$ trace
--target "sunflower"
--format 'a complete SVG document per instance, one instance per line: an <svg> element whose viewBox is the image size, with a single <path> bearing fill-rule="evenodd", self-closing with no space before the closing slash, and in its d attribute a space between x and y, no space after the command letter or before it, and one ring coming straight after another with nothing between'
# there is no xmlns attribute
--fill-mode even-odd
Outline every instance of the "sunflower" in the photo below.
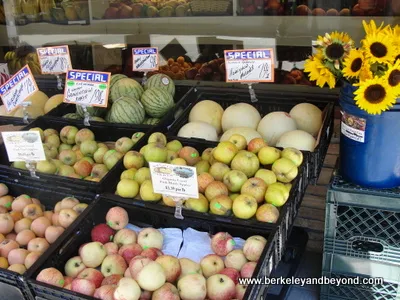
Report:
<svg viewBox="0 0 400 300"><path fill-rule="evenodd" d="M352 49L349 54L348 57L345 58L344 63L343 73L344 77L349 78L358 78L360 75L363 65L364 61L364 57L362 52L361 51L356 49Z"/></svg>
<svg viewBox="0 0 400 300"><path fill-rule="evenodd" d="M396 101L396 97L393 93L393 89L391 89L387 82L382 78L375 77L364 82L355 92L355 99L357 106L361 109L366 111L370 114L374 115L379 114L393 106Z"/></svg>
<svg viewBox="0 0 400 300"><path fill-rule="evenodd" d="M315 55L306 60L304 67L305 72L309 73L309 77L311 81L316 81L316 84L320 87L324 87L327 83L330 88L334 88L336 84L336 80L335 77L323 63L323 58L319 55Z"/></svg>
<svg viewBox="0 0 400 300"><path fill-rule="evenodd" d="M388 85L393 89L394 93L397 97L400 97L400 61L398 61L393 65L389 66L389 68L386 73L384 77L385 80Z"/></svg>
<svg viewBox="0 0 400 300"><path fill-rule="evenodd" d="M384 23L383 21L379 27L377 27L375 21L373 20L371 20L369 24L364 20L362 22L366 35L377 34L377 33L386 32L389 30L390 30L390 25L387 25L387 26L383 28Z"/></svg>
<svg viewBox="0 0 400 300"><path fill-rule="evenodd" d="M371 70L371 65L370 67L369 63L365 63L362 67L362 68L359 75L359 79L360 83L367 81L365 80L373 79L373 74Z"/></svg>
<svg viewBox="0 0 400 300"><path fill-rule="evenodd" d="M354 46L354 41L350 38L348 34L344 33L337 32L333 32L330 34L326 33L325 36L319 36L317 40L317 45L322 51L324 58L333 63L334 67L338 70L340 67L340 63L342 63L344 58L348 55L350 51Z"/></svg>
<svg viewBox="0 0 400 300"><path fill-rule="evenodd" d="M363 46L365 53L366 58L370 60L371 63L390 63L394 61L395 57L395 47L393 43L393 39L391 35L382 34L380 33L375 34L367 35L363 42Z"/></svg>

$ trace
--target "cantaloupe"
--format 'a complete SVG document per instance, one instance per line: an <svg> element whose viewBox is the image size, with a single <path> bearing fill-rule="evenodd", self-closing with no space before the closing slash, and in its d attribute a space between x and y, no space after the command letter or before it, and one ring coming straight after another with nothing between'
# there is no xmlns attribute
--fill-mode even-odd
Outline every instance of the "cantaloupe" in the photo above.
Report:
<svg viewBox="0 0 400 300"><path fill-rule="evenodd" d="M295 148L299 150L309 151L313 152L315 148L316 144L316 140L315 139L312 135L307 132L300 130L296 130L288 132L287 132L282 135L277 142L275 146L285 148L291 147Z"/></svg>
<svg viewBox="0 0 400 300"><path fill-rule="evenodd" d="M290 116L296 121L297 129L305 131L316 137L322 125L322 111L316 106L312 104L308 103L301 103L293 107L290 112Z"/></svg>
<svg viewBox="0 0 400 300"><path fill-rule="evenodd" d="M222 128L224 132L232 128L239 127L244 127L256 129L261 119L261 115L255 107L247 103L238 103L228 107L225 111L222 117Z"/></svg>
<svg viewBox="0 0 400 300"><path fill-rule="evenodd" d="M189 114L189 122L204 122L209 124L213 126L216 130L217 134L220 134L222 131L221 123L222 117L224 110L221 105L214 101L210 100L204 100L197 103L191 110Z"/></svg>
<svg viewBox="0 0 400 300"><path fill-rule="evenodd" d="M6 107L4 105L0 105L0 116L13 116L15 112L16 111L14 111L10 113L8 113Z"/></svg>
<svg viewBox="0 0 400 300"><path fill-rule="evenodd" d="M263 117L263 118L258 125L257 130L268 144L270 146L275 146L279 138L286 132L292 131L297 129L296 122L292 119L288 113L279 111L277 112L272 112Z"/></svg>
<svg viewBox="0 0 400 300"><path fill-rule="evenodd" d="M218 136L215 128L211 125L207 123L203 122L190 122L186 124L179 130L178 135L178 137L192 138L200 138L211 141L218 141Z"/></svg>
<svg viewBox="0 0 400 300"><path fill-rule="evenodd" d="M46 113L46 114L56 107L62 103L64 98L64 94L57 94L48 99L44 107L44 113Z"/></svg>
<svg viewBox="0 0 400 300"><path fill-rule="evenodd" d="M24 102L30 101L32 106L36 106L42 109L43 110L46 103L49 99L47 95L41 91L37 91L26 99Z"/></svg>
<svg viewBox="0 0 400 300"><path fill-rule="evenodd" d="M252 128L242 127L236 127L228 130L221 136L220 141L225 141L229 140L230 137L235 134L239 134L245 137L248 144L252 139L257 138L261 138L262 136L256 130Z"/></svg>

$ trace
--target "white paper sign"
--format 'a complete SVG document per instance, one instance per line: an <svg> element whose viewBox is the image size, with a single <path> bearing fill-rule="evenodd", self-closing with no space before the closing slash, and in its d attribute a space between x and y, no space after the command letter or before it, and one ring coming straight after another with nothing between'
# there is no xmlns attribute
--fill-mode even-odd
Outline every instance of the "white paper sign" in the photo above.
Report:
<svg viewBox="0 0 400 300"><path fill-rule="evenodd" d="M109 84L111 73L79 70L69 70L66 75L66 83L64 95L64 102L78 105L102 107L107 107L108 102Z"/></svg>
<svg viewBox="0 0 400 300"><path fill-rule="evenodd" d="M274 65L273 48L269 49L259 49L237 50L224 50L226 74L226 82L241 82L246 83L269 82L274 82Z"/></svg>
<svg viewBox="0 0 400 300"><path fill-rule="evenodd" d="M39 132L35 131L12 131L8 132L2 132L3 141L4 141L9 160L10 162L19 161L25 161L30 162L46 160L44 151L43 146Z"/></svg>
<svg viewBox="0 0 400 300"><path fill-rule="evenodd" d="M1 73L5 74L9 76L10 75L7 63L0 63L0 73Z"/></svg>
<svg viewBox="0 0 400 300"><path fill-rule="evenodd" d="M12 111L16 108L26 99L31 95L38 90L35 80L28 65L26 65L13 76L4 84L0 88L0 95L5 106L8 112Z"/></svg>
<svg viewBox="0 0 400 300"><path fill-rule="evenodd" d="M158 163L150 162L149 164L153 186L154 192L157 193L174 197L185 198L198 198L198 186L196 168L188 166L175 165L163 163Z"/></svg>
<svg viewBox="0 0 400 300"><path fill-rule="evenodd" d="M72 66L70 56L69 49L67 45L63 46L37 48L37 52L40 64L42 74L59 74L66 73L70 69L72 69Z"/></svg>
<svg viewBox="0 0 400 300"><path fill-rule="evenodd" d="M146 48L133 48L132 51L132 62L133 60L132 69L134 71L145 71L145 72L149 71L158 70L158 48L156 47L148 47Z"/></svg>

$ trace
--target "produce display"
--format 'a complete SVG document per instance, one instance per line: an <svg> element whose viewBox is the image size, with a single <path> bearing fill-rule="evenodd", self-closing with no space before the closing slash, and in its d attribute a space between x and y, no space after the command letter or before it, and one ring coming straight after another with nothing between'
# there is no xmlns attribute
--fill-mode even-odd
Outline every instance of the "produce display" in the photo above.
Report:
<svg viewBox="0 0 400 300"><path fill-rule="evenodd" d="M17 49L13 51L9 51L5 54L4 59L7 63L10 74L13 74L19 70L27 64L28 64L33 74L37 75L41 74L41 70L38 57L36 51L33 47L29 46L22 46L17 48Z"/></svg>
<svg viewBox="0 0 400 300"><path fill-rule="evenodd" d="M91 232L91 241L81 245L76 256L72 257L66 262L63 272L55 268L47 268L40 271L36 278L37 281L82 294L105 300L126 300L151 299L155 300L178 299L206 299L214 300L243 299L247 287L238 283L238 278L250 278L253 274L267 241L263 236L257 235L248 237L244 243L243 247L237 247L233 237L227 232L219 232L212 236L209 244L213 253L206 255L198 262L188 258L164 254L162 250L165 245L165 238L162 232L154 228L144 228L137 232L129 228L129 217L127 211L123 208L116 206L107 211L105 222L94 226Z"/></svg>
<svg viewBox="0 0 400 300"><path fill-rule="evenodd" d="M54 204L55 206L48 210L41 203L39 199L32 198L28 195L24 194L14 197L8 193L8 187L1 183L0 186L0 268L7 269L22 274L33 265L36 261L49 247L53 243L59 238L66 228L68 228L85 209L88 205L73 197L67 197Z"/></svg>

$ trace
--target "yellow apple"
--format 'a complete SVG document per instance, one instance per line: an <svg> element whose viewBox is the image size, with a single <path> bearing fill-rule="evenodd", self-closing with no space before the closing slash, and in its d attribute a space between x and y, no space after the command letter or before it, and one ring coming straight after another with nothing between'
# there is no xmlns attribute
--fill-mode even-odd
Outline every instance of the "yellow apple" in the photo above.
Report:
<svg viewBox="0 0 400 300"><path fill-rule="evenodd" d="M217 181L222 181L224 177L224 175L230 171L230 167L225 164L220 162L216 162L210 166L208 173Z"/></svg>
<svg viewBox="0 0 400 300"><path fill-rule="evenodd" d="M139 191L139 185L135 180L131 179L123 179L118 183L116 191L118 195L124 198L132 198L136 197Z"/></svg>
<svg viewBox="0 0 400 300"><path fill-rule="evenodd" d="M237 170L231 170L225 174L223 178L223 182L227 187L230 192L239 192L242 186L246 181L247 180L247 176L241 171Z"/></svg>
<svg viewBox="0 0 400 300"><path fill-rule="evenodd" d="M233 213L237 218L244 219L249 219L255 215L257 210L257 203L256 199L252 196L244 194L240 194L234 201L232 207Z"/></svg>
<svg viewBox="0 0 400 300"><path fill-rule="evenodd" d="M275 174L279 182L288 183L292 181L298 174L298 169L296 165L290 160L286 158L281 158L274 162L272 166L272 170Z"/></svg>
<svg viewBox="0 0 400 300"><path fill-rule="evenodd" d="M195 211L200 212L204 212L202 213L208 212L209 207L209 203L205 196L203 194L199 193L199 197L198 199L192 198L187 199L184 204L184 206L186 209Z"/></svg>
<svg viewBox="0 0 400 300"><path fill-rule="evenodd" d="M262 205L257 209L256 215L256 219L261 222L272 223L276 223L279 217L279 210L274 206L271 204L267 203Z"/></svg>
<svg viewBox="0 0 400 300"><path fill-rule="evenodd" d="M226 164L229 164L238 152L238 147L237 149L236 145L229 141L224 141L226 142L220 142L217 146L213 152L213 156L216 160Z"/></svg>
<svg viewBox="0 0 400 300"><path fill-rule="evenodd" d="M281 156L282 158L286 158L290 160L298 167L302 164L303 160L303 153L299 150L295 148L289 147L287 148L286 148L281 152Z"/></svg>
<svg viewBox="0 0 400 300"><path fill-rule="evenodd" d="M283 206L286 202L289 196L289 192L285 186L284 184L280 183L277 182L272 184L268 187L266 192L265 195L265 201L277 207L279 207Z"/></svg>
<svg viewBox="0 0 400 300"><path fill-rule="evenodd" d="M170 164L177 165L182 165L186 166L187 165L186 161L182 158L177 158L173 159L170 163Z"/></svg>
<svg viewBox="0 0 400 300"><path fill-rule="evenodd" d="M260 163L264 165L268 165L273 164L276 160L280 158L280 150L276 148L268 146L265 146L260 149L258 153L258 157L260 161Z"/></svg>
<svg viewBox="0 0 400 300"><path fill-rule="evenodd" d="M130 169L123 171L120 177L121 181L123 179L134 179L135 173L136 175L137 169L135 168L130 168Z"/></svg>
<svg viewBox="0 0 400 300"><path fill-rule="evenodd" d="M277 180L275 173L273 171L265 169L261 169L257 171L254 177L263 179L267 186L271 185L271 184L276 182Z"/></svg>
<svg viewBox="0 0 400 300"><path fill-rule="evenodd" d="M260 164L256 154L249 152L250 151L240 150L233 159L231 163L231 169L234 170L238 170L243 172L248 178L253 177L256 172L258 171Z"/></svg>
<svg viewBox="0 0 400 300"><path fill-rule="evenodd" d="M229 141L236 145L236 146L238 150L242 150L246 149L247 145L247 141L246 138L242 135L238 134L234 134L229 138L228 142Z"/></svg>
<svg viewBox="0 0 400 300"><path fill-rule="evenodd" d="M153 185L151 180L146 180L141 184L140 189L140 196L142 200L147 201L158 201L162 199L162 195L154 192Z"/></svg>
<svg viewBox="0 0 400 300"><path fill-rule="evenodd" d="M258 204L264 202L265 194L267 189L267 185L266 184L261 178L253 177L254 178L250 178L242 185L241 190L241 194L245 194L253 196L256 200Z"/></svg>
<svg viewBox="0 0 400 300"><path fill-rule="evenodd" d="M219 215L230 215L233 203L232 199L229 196L225 195L221 195L211 200L210 205L210 211L212 214Z"/></svg>

